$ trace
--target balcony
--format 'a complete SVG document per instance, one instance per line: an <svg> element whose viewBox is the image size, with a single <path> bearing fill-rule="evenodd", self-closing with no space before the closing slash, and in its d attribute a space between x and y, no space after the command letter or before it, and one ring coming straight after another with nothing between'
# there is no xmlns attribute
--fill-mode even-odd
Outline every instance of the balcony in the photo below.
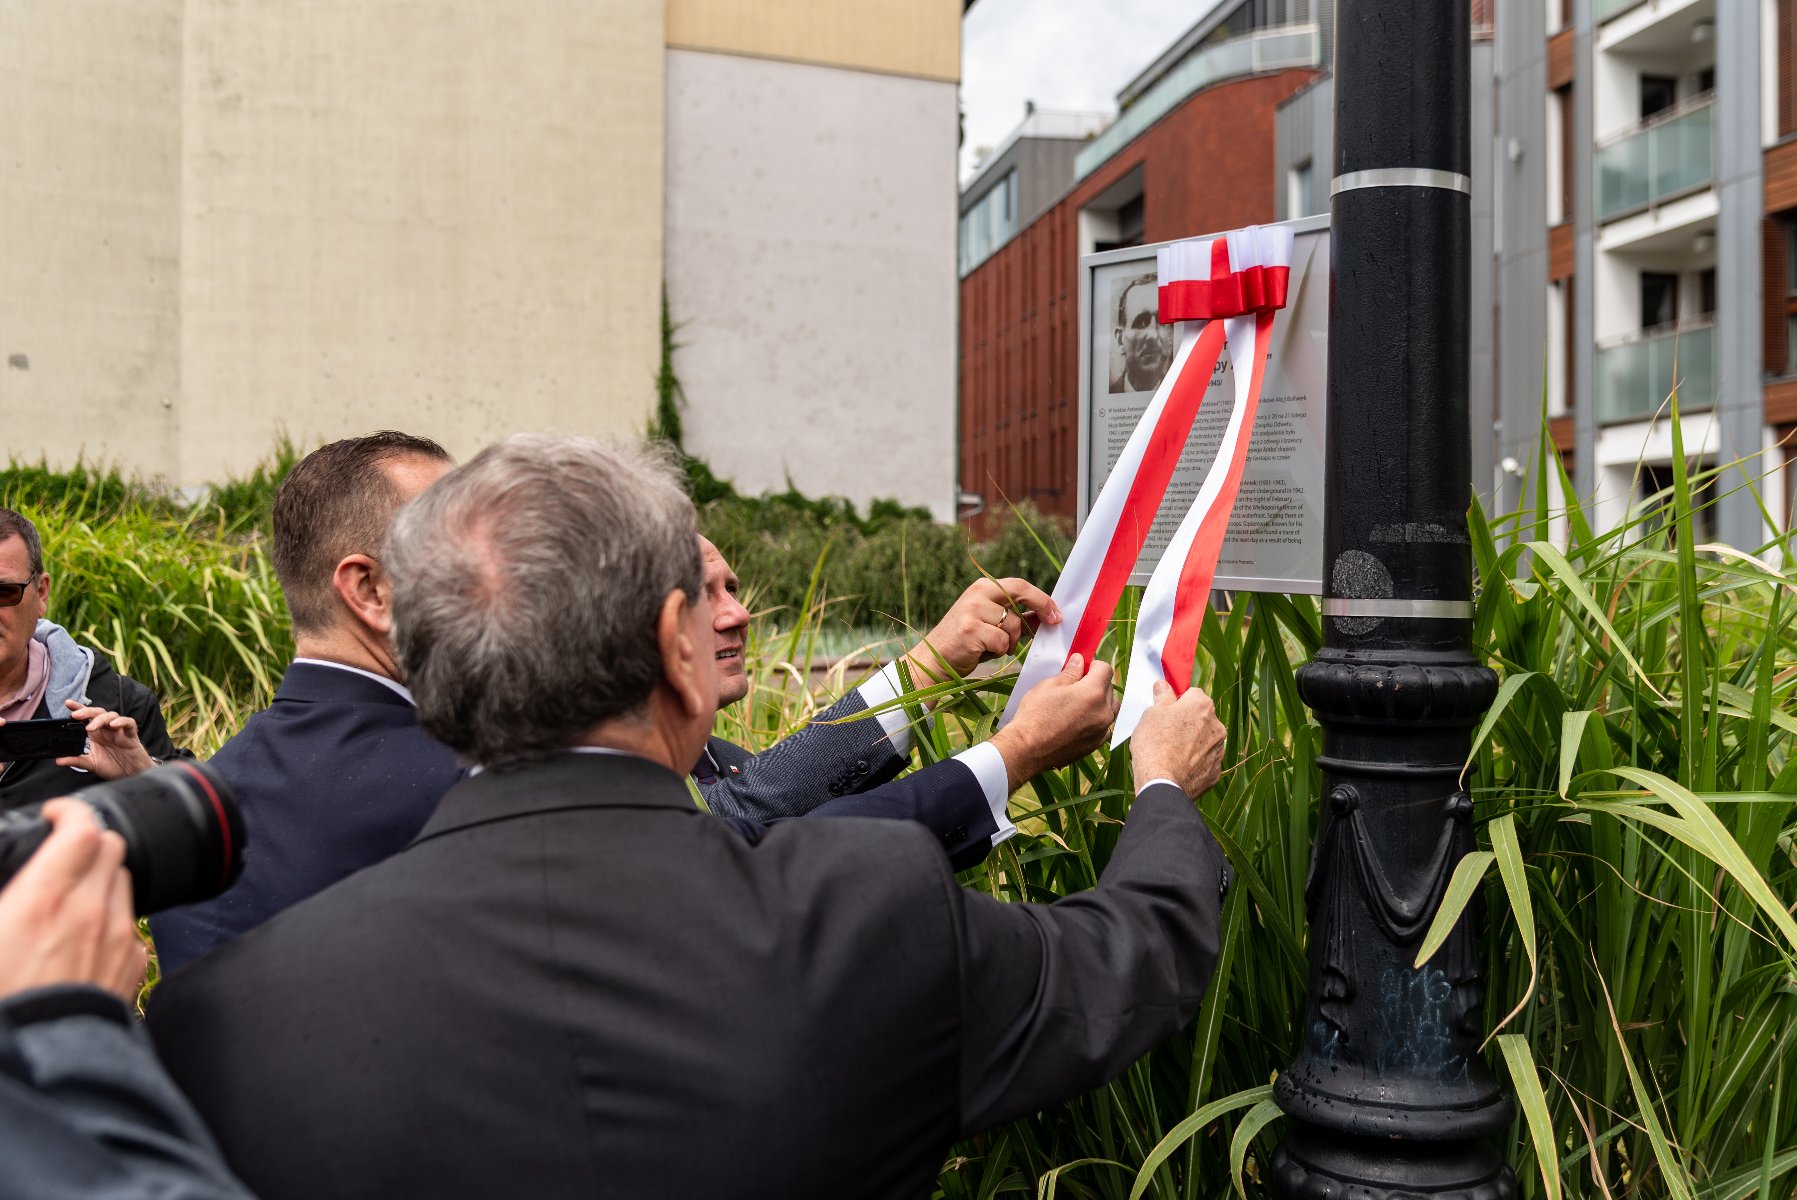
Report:
<svg viewBox="0 0 1797 1200"><path fill-rule="evenodd" d="M1597 151L1597 220L1606 221L1709 186L1714 178L1714 98L1709 93L1657 116L1602 146Z"/></svg>
<svg viewBox="0 0 1797 1200"><path fill-rule="evenodd" d="M1717 0L1596 0L1594 13L1598 26L1596 48L1600 53L1620 53L1688 62L1692 54L1703 53L1696 48L1713 40ZM1709 30L1698 30L1705 23L1711 25Z"/></svg>
<svg viewBox="0 0 1797 1200"><path fill-rule="evenodd" d="M1715 395L1714 326L1706 322L1646 333L1598 348L1596 359L1596 418L1600 425L1650 419L1662 410L1673 387L1675 355L1678 369L1679 405L1682 414L1713 408Z"/></svg>
<svg viewBox="0 0 1797 1200"><path fill-rule="evenodd" d="M1227 79L1287 68L1317 67L1321 59L1321 32L1316 24L1277 26L1239 36L1198 50L1157 80L1120 114L1119 118L1078 153L1075 171L1078 180L1086 177L1188 97L1203 88Z"/></svg>

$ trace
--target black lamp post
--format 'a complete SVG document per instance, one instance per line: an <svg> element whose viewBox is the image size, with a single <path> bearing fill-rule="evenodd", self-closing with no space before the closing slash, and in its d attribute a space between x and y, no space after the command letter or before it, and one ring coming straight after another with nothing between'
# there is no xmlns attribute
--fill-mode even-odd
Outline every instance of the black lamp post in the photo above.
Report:
<svg viewBox="0 0 1797 1200"><path fill-rule="evenodd" d="M1470 800L1457 783L1473 728L1494 697L1497 678L1471 653L1471 558L1465 515L1471 493L1468 397L1470 196L1468 0L1337 0L1325 541L1324 647L1298 674L1301 693L1325 729L1324 805L1307 893L1311 932L1309 1001L1299 1057L1278 1081L1275 1096L1296 1124L1272 1162L1273 1193L1285 1200L1509 1199L1515 1180L1489 1139L1511 1121L1512 1103L1481 1060L1483 980L1472 911L1424 968L1412 964L1456 863L1474 846Z"/></svg>

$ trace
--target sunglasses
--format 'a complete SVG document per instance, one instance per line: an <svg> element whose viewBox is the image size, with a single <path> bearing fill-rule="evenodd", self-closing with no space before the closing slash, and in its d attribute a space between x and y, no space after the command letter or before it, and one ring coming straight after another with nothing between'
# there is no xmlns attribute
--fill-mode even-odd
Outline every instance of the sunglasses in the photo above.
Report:
<svg viewBox="0 0 1797 1200"><path fill-rule="evenodd" d="M22 582L0 582L0 608L16 606L20 604L27 589L31 586L39 576L35 573Z"/></svg>

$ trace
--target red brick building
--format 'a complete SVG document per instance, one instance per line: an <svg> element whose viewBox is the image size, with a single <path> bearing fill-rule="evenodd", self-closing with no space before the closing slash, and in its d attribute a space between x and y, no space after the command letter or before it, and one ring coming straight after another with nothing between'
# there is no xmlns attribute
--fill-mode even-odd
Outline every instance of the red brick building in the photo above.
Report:
<svg viewBox="0 0 1797 1200"><path fill-rule="evenodd" d="M1104 160L969 270L963 237L959 375L959 481L969 508L975 493L984 501L984 521L1026 498L1053 515L1074 518L1077 497L1078 259L1095 250L1192 236L1274 220L1274 116L1276 107L1318 74L1313 68L1290 68L1220 77L1183 96L1126 143L1118 139L1133 132L1130 103L1152 106L1154 89L1204 76L1187 66L1195 50L1227 65L1239 59L1250 66L1263 56L1244 53L1246 43L1305 32L1311 62L1321 57L1315 25L1232 31L1228 5L1212 15L1124 93L1124 113L1111 133L1112 153L1102 134L1079 153L1083 164L1101 154ZM963 195L977 199L975 188L997 193L984 173ZM1004 206L1015 206L1015 183L1009 199L998 195Z"/></svg>

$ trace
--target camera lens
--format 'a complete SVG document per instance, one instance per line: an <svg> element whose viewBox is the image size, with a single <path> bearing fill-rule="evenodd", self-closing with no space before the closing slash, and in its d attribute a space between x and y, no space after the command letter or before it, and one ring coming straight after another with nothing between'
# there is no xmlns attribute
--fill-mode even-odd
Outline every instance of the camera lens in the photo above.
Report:
<svg viewBox="0 0 1797 1200"><path fill-rule="evenodd" d="M119 833L126 844L125 864L132 875L135 910L141 916L211 898L232 884L241 868L244 834L241 814L230 788L216 772L203 764L178 760L126 779L99 783L72 794L93 808L101 824ZM0 815L0 884L11 878L47 836L48 828L36 805Z"/></svg>

